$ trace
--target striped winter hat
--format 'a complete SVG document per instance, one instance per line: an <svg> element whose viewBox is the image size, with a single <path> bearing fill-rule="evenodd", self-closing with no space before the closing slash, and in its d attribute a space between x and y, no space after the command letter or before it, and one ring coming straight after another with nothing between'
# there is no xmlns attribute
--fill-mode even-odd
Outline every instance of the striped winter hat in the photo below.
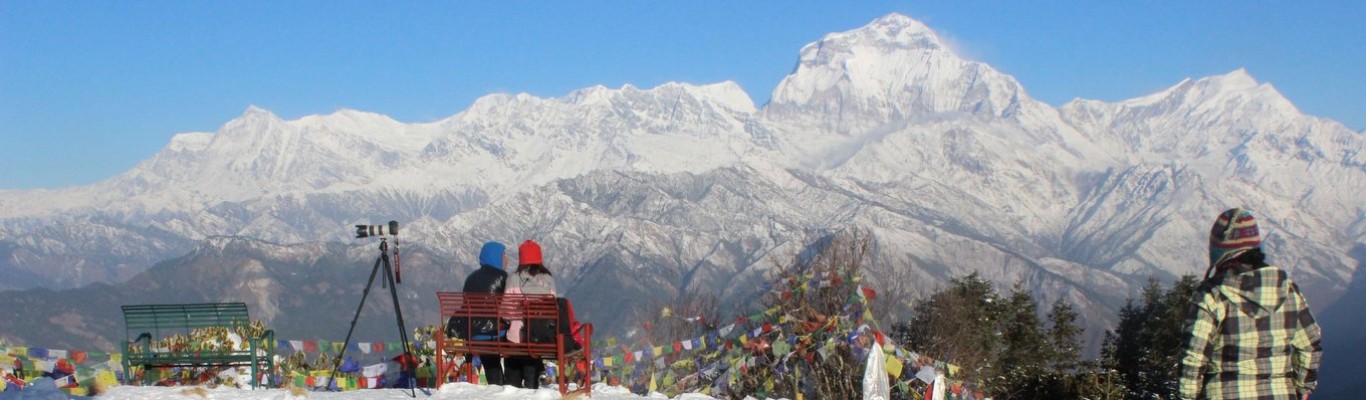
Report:
<svg viewBox="0 0 1366 400"><path fill-rule="evenodd" d="M1256 221L1249 211L1239 208L1234 208L1225 211L1220 214L1212 226L1210 236L1210 250L1209 255L1212 268L1216 268L1225 261L1232 259L1250 250L1261 247L1261 236Z"/></svg>

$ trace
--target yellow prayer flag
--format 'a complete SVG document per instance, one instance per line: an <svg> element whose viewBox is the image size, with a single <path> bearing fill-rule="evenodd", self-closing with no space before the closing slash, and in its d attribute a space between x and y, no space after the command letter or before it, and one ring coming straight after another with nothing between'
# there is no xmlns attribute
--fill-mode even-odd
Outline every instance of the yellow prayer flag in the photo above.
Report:
<svg viewBox="0 0 1366 400"><path fill-rule="evenodd" d="M10 354L20 357L26 357L28 354L28 348L23 346L16 346L9 348L11 349Z"/></svg>
<svg viewBox="0 0 1366 400"><path fill-rule="evenodd" d="M96 378L96 382L97 386L104 387L110 387L118 385L117 377L114 371L108 370L102 370L97 374Z"/></svg>
<svg viewBox="0 0 1366 400"><path fill-rule="evenodd" d="M656 346L652 348L652 354L657 357L663 355L663 347L661 346Z"/></svg>
<svg viewBox="0 0 1366 400"><path fill-rule="evenodd" d="M742 345L747 344L748 338L747 339L747 334L743 334L739 336L739 340Z"/></svg>
<svg viewBox="0 0 1366 400"><path fill-rule="evenodd" d="M651 392L655 392L658 388L655 376L655 374L651 374L650 379L648 386L648 390Z"/></svg>
<svg viewBox="0 0 1366 400"><path fill-rule="evenodd" d="M614 365L613 362L613 358L611 357L606 357L604 358L603 359L603 365L606 367L610 367Z"/></svg>
<svg viewBox="0 0 1366 400"><path fill-rule="evenodd" d="M955 377L958 375L959 367L958 365L954 364L948 364L948 369L950 378L951 377Z"/></svg>
<svg viewBox="0 0 1366 400"><path fill-rule="evenodd" d="M900 360L895 357L886 357L885 369L891 377L893 381L897 380L901 374L903 369L903 365Z"/></svg>
<svg viewBox="0 0 1366 400"><path fill-rule="evenodd" d="M122 354L118 353L111 353L110 356L110 363L112 363L116 364L121 363L122 359Z"/></svg>

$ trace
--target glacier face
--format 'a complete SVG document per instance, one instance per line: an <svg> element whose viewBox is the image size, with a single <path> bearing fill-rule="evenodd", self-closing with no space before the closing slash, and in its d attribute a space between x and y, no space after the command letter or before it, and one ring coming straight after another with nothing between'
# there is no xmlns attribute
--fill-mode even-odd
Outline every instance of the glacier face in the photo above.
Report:
<svg viewBox="0 0 1366 400"><path fill-rule="evenodd" d="M127 280L158 261L182 256L210 237L241 236L281 244L350 241L348 226L399 220L404 240L471 264L480 242L541 240L565 292L583 299L587 313L602 313L619 300L712 292L741 308L775 262L783 262L831 232L858 227L876 234L877 262L897 272L871 281L918 295L972 271L1007 287L1019 279L1048 300L1065 299L1081 305L1087 318L1102 327L1138 282L1204 271L1206 231L1215 214L1233 205L1251 208L1265 229L1271 259L1292 271L1318 308L1328 305L1348 287L1358 264L1348 253L1366 236L1366 201L1357 194L1366 184L1366 137L1333 121L1303 115L1268 83L1259 83L1245 71L1181 82L1164 91L1117 103L1078 99L1056 108L1030 98L1016 79L985 64L960 58L924 24L894 13L853 31L833 33L801 49L797 66L761 108L734 82L703 85L671 83L648 89L591 87L549 100L523 94L490 94L456 115L430 123L408 124L377 114L350 110L287 121L254 106L213 133L177 134L162 151L123 174L90 186L0 193L0 289L65 288Z"/></svg>

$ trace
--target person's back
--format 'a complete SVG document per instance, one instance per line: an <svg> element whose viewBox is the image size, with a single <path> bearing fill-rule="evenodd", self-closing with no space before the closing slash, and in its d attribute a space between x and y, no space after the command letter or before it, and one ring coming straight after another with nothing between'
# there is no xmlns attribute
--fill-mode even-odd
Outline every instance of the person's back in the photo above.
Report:
<svg viewBox="0 0 1366 400"><path fill-rule="evenodd" d="M508 274L504 271L506 246L498 242L488 242L481 249L479 260L481 266L466 278L462 291L468 293L495 293L500 294L504 292ZM502 328L498 320L490 318L472 318L467 322L460 321L454 317L448 322L448 331L466 322L472 340L496 340L500 338ZM495 354L479 354L489 384L503 384L502 358ZM447 332L457 337L464 337L465 332Z"/></svg>
<svg viewBox="0 0 1366 400"><path fill-rule="evenodd" d="M1233 399L1303 399L1315 388L1321 353L1321 333L1304 298L1286 272L1267 263L1260 247L1260 233L1250 212L1233 208L1221 214L1211 231L1211 268L1217 272L1197 288L1186 322L1188 336L1180 373L1180 393L1182 398Z"/></svg>
<svg viewBox="0 0 1366 400"><path fill-rule="evenodd" d="M519 263L516 272L509 278L508 293L535 294L543 294L556 295L555 284L551 273L543 264L541 248L538 243L527 239L518 249ZM539 387L539 376L545 370L543 361L537 358L525 357L508 357L507 380L511 386L535 389ZM554 321L534 319L530 321L513 321L508 332L508 340L513 342L534 341L540 336L540 327L545 324L550 324L550 340L554 340Z"/></svg>

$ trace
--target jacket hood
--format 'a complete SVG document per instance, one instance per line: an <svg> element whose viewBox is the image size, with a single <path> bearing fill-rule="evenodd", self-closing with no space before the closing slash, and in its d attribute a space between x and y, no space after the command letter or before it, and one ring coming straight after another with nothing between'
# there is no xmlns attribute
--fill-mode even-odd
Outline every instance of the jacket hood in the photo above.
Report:
<svg viewBox="0 0 1366 400"><path fill-rule="evenodd" d="M506 246L499 242L492 241L484 244L480 251L479 262L481 266L486 266L495 268L500 270L504 269L504 266Z"/></svg>
<svg viewBox="0 0 1366 400"><path fill-rule="evenodd" d="M1267 312L1276 312L1291 294L1291 282L1285 272L1273 266L1265 266L1258 268L1245 265L1226 272L1218 288L1225 297L1239 304L1243 311L1252 315L1258 315L1260 310Z"/></svg>

